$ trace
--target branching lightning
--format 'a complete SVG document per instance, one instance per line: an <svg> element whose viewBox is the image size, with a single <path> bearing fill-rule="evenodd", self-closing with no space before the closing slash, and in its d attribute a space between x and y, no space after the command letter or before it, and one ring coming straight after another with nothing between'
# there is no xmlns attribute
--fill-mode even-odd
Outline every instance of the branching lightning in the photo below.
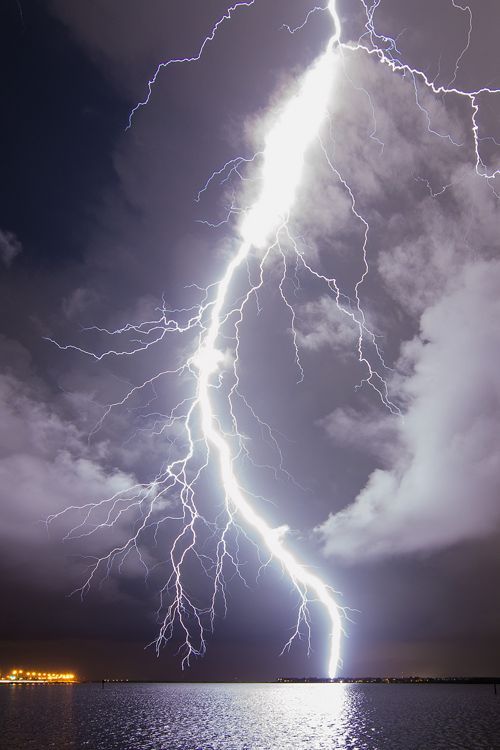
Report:
<svg viewBox="0 0 500 750"><path fill-rule="evenodd" d="M298 27L283 26L292 34L301 30L313 13L327 12L334 31L322 55L306 73L268 131L262 151L250 158L236 157L214 172L198 194L198 201L214 179L224 179L251 164L259 163L260 193L248 209L230 208L230 214L238 213L238 248L227 263L221 280L199 291L202 299L195 305L170 311L164 302L156 319L129 324L117 330L97 329L101 334L130 338L128 347L113 346L101 353L73 345L56 344L62 349L74 349L100 360L110 356L135 356L173 335L195 341L190 354L177 367L161 370L108 406L95 428L99 429L109 413L167 378L187 380L192 390L167 414L154 414L155 434L163 436L173 431L172 453L153 481L118 490L113 496L80 508L69 507L48 521L74 512L78 519L65 538L82 538L132 520L134 532L103 555L92 560L80 593L84 595L98 578L108 576L114 564L121 568L129 556L135 553L147 576L152 572L143 549L165 524L176 529L166 562L169 572L160 594L158 648L177 632L182 634L182 666L206 652L207 633L213 630L218 603L226 611L228 578L235 575L245 582L240 555L240 539L246 539L266 554L261 564L278 563L298 596L297 616L285 649L304 635L311 642L310 602L321 603L328 623L327 674L333 678L338 670L343 614L333 590L293 555L286 543L287 526L271 527L259 503L238 475L239 461L253 460L238 421L241 411L255 420L278 461L274 471L287 474L277 439L270 425L258 415L240 387L240 329L250 302L259 305L259 294L270 266L282 268L276 291L289 314L298 380L304 378L295 328L295 312L284 287L290 268L314 276L332 295L339 309L357 329L357 355L365 374L362 383L372 388L386 408L397 415L384 375L387 368L375 334L370 330L361 303L361 287L369 271L367 253L370 226L359 210L354 192L336 165L321 137L339 66L346 66L348 54L361 53L373 56L396 73L409 77L414 87L417 106L427 121L429 131L454 143L450 135L437 132L419 98L419 83L435 94L454 94L470 101L472 139L477 173L492 183L500 169L488 169L480 155L479 96L499 90L485 87L469 93L454 87L461 61L469 47L472 30L471 8L451 3L470 17L468 35L448 86L440 85L401 61L397 41L375 32L374 15L381 0L361 0L366 16L365 32L356 43L343 43L335 0L330 0L326 6L314 7ZM326 162L349 202L352 215L361 228L363 271L354 288L354 299L350 299L333 279L313 267L288 227L310 145L319 143ZM253 0L234 3L215 25L194 56L161 63L149 83L147 97L131 111L129 127L137 110L148 102L161 69L175 63L198 61L222 24L240 9L254 5ZM209 518L198 502L203 475L215 468L224 502L215 518ZM200 605L186 582L186 570L194 564L211 584L207 605Z"/></svg>
<svg viewBox="0 0 500 750"><path fill-rule="evenodd" d="M190 57L174 58L159 64L152 78L148 81L147 92L145 99L137 104L130 113L127 129L131 127L133 118L137 111L148 104L150 100L153 88L162 69L174 65L196 62L200 60L207 45L213 41L219 29L225 22L230 20L235 12L242 8L247 8L252 6L256 0L240 0L229 7L227 10L214 25L210 33L203 40L196 54Z"/></svg>

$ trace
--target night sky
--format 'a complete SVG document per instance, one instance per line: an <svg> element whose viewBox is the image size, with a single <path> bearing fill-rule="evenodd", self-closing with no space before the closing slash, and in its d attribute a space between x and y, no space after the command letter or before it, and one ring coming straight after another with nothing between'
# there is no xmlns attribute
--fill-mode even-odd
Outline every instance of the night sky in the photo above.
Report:
<svg viewBox="0 0 500 750"><path fill-rule="evenodd" d="M186 394L169 380L113 411L95 431L107 405L121 400L129 389L184 358L187 341L167 340L139 355L97 360L73 350L61 350L46 338L100 352L117 344L85 327L118 328L130 321L151 320L163 298L170 308L196 304L196 289L217 281L236 246L237 212L224 222L231 205L251 194L256 171L213 182L198 202L195 197L213 171L235 156L250 157L260 149L274 112L324 46L332 30L328 16L320 13L292 36L281 25L298 26L314 4L299 0L258 0L224 25L199 62L168 67L160 73L148 105L138 111L127 131L128 113L147 93L147 82L161 60L191 55L229 4L220 0L5 0L1 7L0 348L0 672L15 665L70 669L87 678L194 679L272 679L280 675L322 675L325 661L325 622L313 604L312 653L303 641L279 656L293 628L297 602L285 575L273 563L258 576L259 558L244 540L241 551L248 588L236 577L227 577L228 615L219 608L205 656L181 674L178 632L158 657L149 645L157 636L158 593L165 579L169 534L143 542L151 576L133 555L81 598L69 595L83 583L88 562L127 534L127 520L83 539L63 539L81 516L68 514L47 527L45 520L58 511L109 497L123 484L150 481L176 446L176 433L158 432L158 419ZM304 375L301 383L295 360L289 310L279 296L280 265L271 266L259 298L241 327L241 381L250 402L275 430L283 455L283 473L242 463L241 473L261 512L274 526L289 525L289 546L337 590L348 612L341 675L491 675L500 673L500 448L500 258L499 184L476 175L468 101L454 95L436 96L418 87L419 102L430 115L432 134L410 81L360 53L347 53L336 79L324 135L337 168L345 176L370 227L367 254L370 271L359 292L363 308L385 358L388 393L400 414L393 413L363 381L367 374L357 359L355 330L318 280L286 278ZM316 145L308 155L303 184L290 225L309 261L351 295L362 271L362 231L350 212L347 196ZM449 84L467 39L468 15L445 0L382 0L375 19L380 32L397 39L402 59L440 83ZM461 58L454 85L459 89L500 88L500 62L497 43L500 9L494 0L471 0L473 27L469 48ZM482 95L478 117L483 158L488 169L500 168L500 96ZM363 30L362 2L338 0L344 40L358 39ZM255 463L277 465L279 457L260 430L243 419ZM222 501L214 472L209 471L200 489L206 504L217 510ZM192 580L193 596L203 602L203 582Z"/></svg>

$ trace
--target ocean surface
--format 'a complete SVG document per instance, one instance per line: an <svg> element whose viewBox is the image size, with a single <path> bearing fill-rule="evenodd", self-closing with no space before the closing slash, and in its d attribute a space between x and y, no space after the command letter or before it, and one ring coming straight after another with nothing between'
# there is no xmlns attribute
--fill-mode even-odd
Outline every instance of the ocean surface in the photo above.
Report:
<svg viewBox="0 0 500 750"><path fill-rule="evenodd" d="M495 697L492 686L285 684L106 684L104 691L98 683L77 685L29 686L0 685L0 746L2 750L64 750L68 749L107 750L324 750L338 749L375 750L500 750L500 693Z"/></svg>

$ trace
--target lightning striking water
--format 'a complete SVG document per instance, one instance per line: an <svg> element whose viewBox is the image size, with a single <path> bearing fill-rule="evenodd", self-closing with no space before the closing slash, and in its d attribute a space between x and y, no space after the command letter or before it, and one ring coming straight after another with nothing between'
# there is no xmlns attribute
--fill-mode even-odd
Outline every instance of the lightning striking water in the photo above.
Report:
<svg viewBox="0 0 500 750"><path fill-rule="evenodd" d="M255 498L238 477L237 466L242 457L252 461L237 419L237 404L248 412L257 422L279 459L277 471L286 473L278 443L268 423L260 418L240 389L239 356L241 323L250 300L257 302L267 265L274 255L284 268L277 288L290 317L295 358L300 380L303 376L294 324L296 315L284 289L291 255L296 266L327 286L342 313L348 317L357 331L357 356L366 373L363 382L372 388L390 412L399 413L398 407L391 401L383 372L386 367L375 335L370 331L360 303L360 288L368 273L367 250L369 225L358 209L355 194L330 157L321 137L339 66L346 64L345 54L360 52L373 56L396 73L408 75L414 84L417 107L425 114L430 132L454 142L451 136L433 131L429 116L418 98L418 81L436 94L454 94L470 100L476 171L491 182L500 170L488 170L481 157L478 118L480 94L498 92L490 87L467 93L454 87L461 60L469 47L472 28L471 8L451 3L470 17L466 44L459 56L449 86L437 85L422 72L400 62L397 42L374 31L374 14L381 0L362 2L366 15L365 34L355 43L341 43L341 27L335 0L330 0L327 5L313 8L297 28L285 27L291 34L301 29L313 13L328 12L334 30L322 55L306 73L268 131L262 152L247 160L238 156L212 175L198 195L198 200L213 178L236 171L243 165L261 160L259 194L238 222L239 246L226 265L222 278L202 291L201 303L175 311L163 306L157 319L128 325L116 330L94 329L105 334L130 337L131 346L109 349L100 354L72 345L56 345L81 351L99 360L105 357L137 354L164 340L169 335L196 335L194 350L179 366L160 371L108 407L95 429L99 428L112 409L153 388L163 378L187 378L194 389L166 415L155 415L157 435L177 431L171 446L173 454L152 482L119 489L111 498L58 513L80 512L79 522L68 531L66 538L88 537L98 530L118 526L130 517L135 524L134 533L104 555L95 557L80 592L84 595L99 574L108 575L114 563L121 568L130 554L135 552L148 577L151 571L142 549L153 532L155 542L160 529L166 524L179 529L174 535L167 562L170 573L160 592L158 648L179 629L183 638L182 666L206 650L206 633L213 629L217 601L227 610L226 592L228 569L243 580L239 538L247 539L268 554L262 564L278 563L298 595L297 619L285 649L305 632L310 646L311 628L309 605L314 600L322 605L328 625L327 675L334 678L339 664L343 612L329 586L296 558L285 543L286 527L271 527ZM320 273L306 259L288 228L309 147L319 140L326 162L349 200L351 214L362 230L363 273L355 285L354 301L341 291L336 280ZM202 474L215 465L224 500L224 512L211 519L202 511L198 499ZM199 61L207 44L213 40L221 24L240 8L252 6L255 0L233 4L208 34L196 55L160 64L149 84L147 98L133 109L129 125L138 109L148 102L160 69L173 63ZM186 583L187 570L194 562L212 585L208 603L200 606ZM235 301L235 289L246 271L248 288ZM257 261L257 277L250 272L250 260ZM366 341L375 355L375 365L366 352ZM170 514L165 509L177 507L179 512ZM224 348L228 340L234 341L229 350ZM226 406L223 415L219 402Z"/></svg>

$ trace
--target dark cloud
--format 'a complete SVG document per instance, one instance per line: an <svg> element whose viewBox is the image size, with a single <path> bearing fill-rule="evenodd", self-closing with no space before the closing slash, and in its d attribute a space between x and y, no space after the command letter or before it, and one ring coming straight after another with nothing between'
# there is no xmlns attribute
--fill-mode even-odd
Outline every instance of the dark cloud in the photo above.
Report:
<svg viewBox="0 0 500 750"><path fill-rule="evenodd" d="M0 230L0 258L3 264L7 267L11 265L13 261L22 251L22 245L21 243L14 233L6 231Z"/></svg>

